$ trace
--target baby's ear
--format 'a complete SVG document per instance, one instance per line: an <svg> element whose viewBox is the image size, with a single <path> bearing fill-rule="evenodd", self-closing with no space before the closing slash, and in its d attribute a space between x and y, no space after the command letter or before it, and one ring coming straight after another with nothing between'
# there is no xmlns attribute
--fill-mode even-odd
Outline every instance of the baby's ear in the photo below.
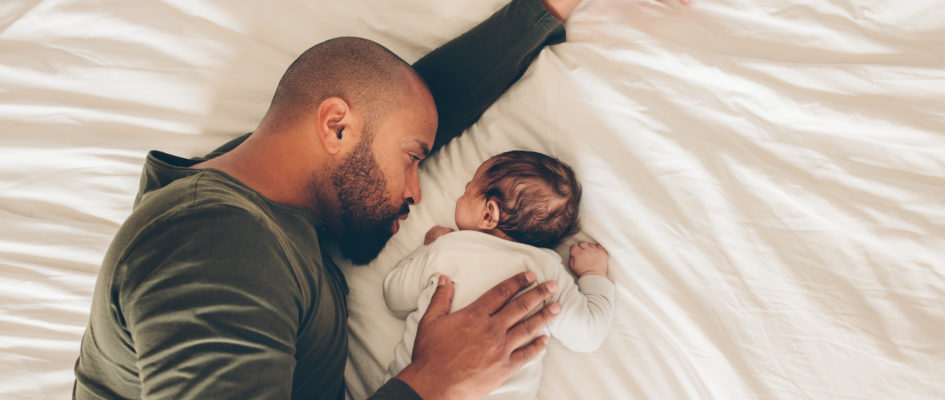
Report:
<svg viewBox="0 0 945 400"><path fill-rule="evenodd" d="M501 218L501 212L497 203L495 200L489 199L486 203L483 209L482 215L479 222L479 228L485 230L491 230L497 227Z"/></svg>

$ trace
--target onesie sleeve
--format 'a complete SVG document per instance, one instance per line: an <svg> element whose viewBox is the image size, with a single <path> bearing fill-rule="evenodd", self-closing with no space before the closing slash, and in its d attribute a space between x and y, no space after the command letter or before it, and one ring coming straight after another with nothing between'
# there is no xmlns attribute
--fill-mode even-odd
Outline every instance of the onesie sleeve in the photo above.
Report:
<svg viewBox="0 0 945 400"><path fill-rule="evenodd" d="M430 280L436 277L436 273L428 261L431 251L432 245L425 245L420 247L399 262L385 278L384 283L384 298L387 305L394 315L403 320L409 313L417 309L417 302L423 290L428 284Z"/></svg>
<svg viewBox="0 0 945 400"><path fill-rule="evenodd" d="M592 275L581 277L575 284L570 275L563 271L558 276L559 292L558 301L562 308L561 313L548 326L551 335L560 341L564 346L573 351L580 352L589 352L597 350L606 338L612 324L614 313L615 286L610 280L602 276Z"/></svg>
<svg viewBox="0 0 945 400"><path fill-rule="evenodd" d="M299 327L301 303L295 277L283 260L285 256L274 239L266 235L267 230L256 218L241 210L229 207L218 208L190 211L151 226L129 250L120 263L112 295L119 299L117 312L131 334L140 376L142 398L163 399L238 398L285 399L291 397L296 335Z"/></svg>

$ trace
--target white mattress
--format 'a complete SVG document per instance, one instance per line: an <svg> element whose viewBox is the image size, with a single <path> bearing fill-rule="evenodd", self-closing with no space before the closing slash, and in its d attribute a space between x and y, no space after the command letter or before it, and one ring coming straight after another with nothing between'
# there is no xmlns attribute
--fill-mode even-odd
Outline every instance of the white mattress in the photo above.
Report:
<svg viewBox="0 0 945 400"><path fill-rule="evenodd" d="M598 352L575 355L551 341L540 398L765 399L945 399L945 3L931 0L695 0L691 7L638 0L587 0L567 23L569 42L544 50L522 79L463 136L426 163L422 175L423 200L375 264L361 269L345 268L351 287L351 354L346 376L351 397L360 398L378 385L402 326L384 308L380 281L396 260L417 246L429 225L452 223L453 202L481 160L515 147L547 152L572 164L584 186L582 237L597 240L610 250L617 289L617 318L606 342ZM334 36L355 35L375 39L411 61L477 23L503 4L503 0L281 2L13 0L0 6L0 399L66 398L71 391L73 364L85 326L97 268L114 233L130 211L146 150L159 149L181 155L199 155L232 137L255 128L285 67L306 47Z"/></svg>

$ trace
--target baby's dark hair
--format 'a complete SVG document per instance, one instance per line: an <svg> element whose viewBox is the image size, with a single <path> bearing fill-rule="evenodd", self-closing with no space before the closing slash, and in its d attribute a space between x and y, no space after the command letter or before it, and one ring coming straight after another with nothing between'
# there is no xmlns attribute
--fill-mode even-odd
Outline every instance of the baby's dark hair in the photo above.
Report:
<svg viewBox="0 0 945 400"><path fill-rule="evenodd" d="M481 193L487 200L495 200L501 213L497 228L516 241L538 247L551 248L556 246L565 238L577 232L579 228L578 211L582 191L572 169L566 164L555 158L540 153L528 151L509 151L493 157L486 162L491 163L484 173Z"/></svg>

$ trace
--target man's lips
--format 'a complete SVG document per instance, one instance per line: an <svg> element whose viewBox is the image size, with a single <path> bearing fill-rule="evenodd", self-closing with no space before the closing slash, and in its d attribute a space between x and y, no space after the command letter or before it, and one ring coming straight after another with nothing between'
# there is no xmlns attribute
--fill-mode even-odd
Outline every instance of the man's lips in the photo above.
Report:
<svg viewBox="0 0 945 400"><path fill-rule="evenodd" d="M391 228L393 233L397 233L399 229L400 224L398 220L405 220L408 218L408 214L401 214L398 218L392 221L392 226Z"/></svg>
<svg viewBox="0 0 945 400"><path fill-rule="evenodd" d="M391 229L393 233L397 233L399 229L399 224L398 220L406 220L408 217L409 212L401 214L396 218L398 219L393 220L391 224Z"/></svg>

